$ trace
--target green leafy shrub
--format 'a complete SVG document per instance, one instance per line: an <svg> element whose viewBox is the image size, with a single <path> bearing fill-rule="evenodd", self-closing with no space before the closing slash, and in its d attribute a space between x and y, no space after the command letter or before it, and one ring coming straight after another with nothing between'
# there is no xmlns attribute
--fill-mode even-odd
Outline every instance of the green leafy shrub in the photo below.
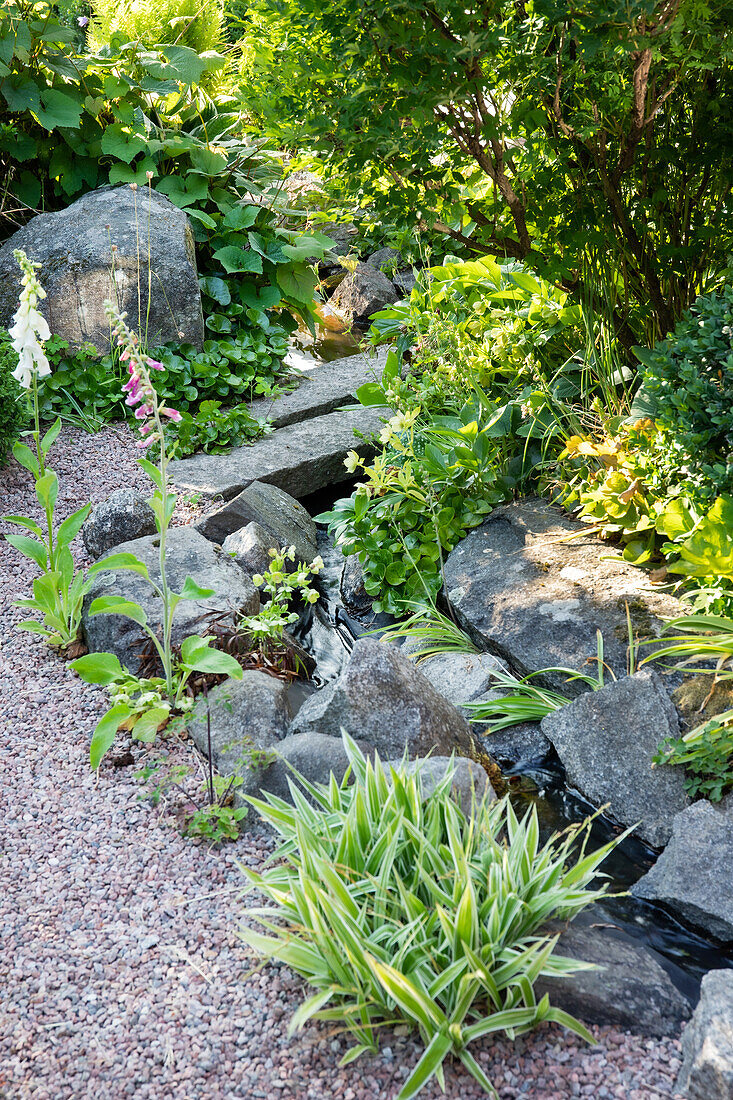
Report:
<svg viewBox="0 0 733 1100"><path fill-rule="evenodd" d="M5 465L9 453L20 433L28 424L30 417L27 399L18 382L11 376L17 365L18 358L12 347L9 336L0 330L0 466Z"/></svg>
<svg viewBox="0 0 733 1100"><path fill-rule="evenodd" d="M126 40L138 40L147 47L163 43L184 45L200 55L210 51L221 52L226 46L223 7L219 0L93 0L93 18L90 26L89 43L97 48L109 44L115 34L123 35Z"/></svg>
<svg viewBox="0 0 733 1100"><path fill-rule="evenodd" d="M721 492L733 490L733 286L726 286L718 293L698 298L670 335L651 349L634 349L642 364L642 387L634 407L641 413L654 418L664 436L655 458L668 479L700 501L709 503Z"/></svg>
<svg viewBox="0 0 733 1100"><path fill-rule="evenodd" d="M702 797L714 802L720 801L733 784L733 709L711 719L682 737L672 739L660 745L654 759L655 764L680 765L685 768L685 788L690 797Z"/></svg>
<svg viewBox="0 0 733 1100"><path fill-rule="evenodd" d="M543 975L566 976L588 965L553 954L559 937L542 931L551 918L569 919L606 893L607 885L597 885L598 868L617 841L586 855L589 821L541 845L535 807L519 822L508 800L480 802L468 818L451 798L451 773L429 792L420 773L366 761L348 735L343 735L354 781L306 786L314 805L291 783L294 806L268 793L265 801L249 800L283 840L271 866L261 873L242 867L252 887L263 893L271 906L248 911L266 930L241 929L242 940L262 956L284 961L316 988L291 1019L292 1031L314 1018L343 1026L356 1041L342 1062L377 1049L379 1026L402 1020L418 1032L427 1049L398 1095L400 1100L414 1096L434 1074L443 1085L443 1061L455 1056L492 1096L496 1092L468 1048L475 1040L501 1032L518 1036L543 1021L557 1021L590 1041L589 1033L578 1021L534 996L533 985Z"/></svg>

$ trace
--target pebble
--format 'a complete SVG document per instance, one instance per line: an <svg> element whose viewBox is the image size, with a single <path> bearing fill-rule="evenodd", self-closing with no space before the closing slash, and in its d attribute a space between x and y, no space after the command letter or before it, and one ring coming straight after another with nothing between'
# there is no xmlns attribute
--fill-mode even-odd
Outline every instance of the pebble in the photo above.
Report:
<svg viewBox="0 0 733 1100"><path fill-rule="evenodd" d="M3 1007L0 1016L0 1093L14 1100L218 1100L282 1097L292 1100L393 1100L423 1049L404 1029L384 1030L381 1053L342 1068L337 1064L351 1042L328 1026L313 1025L291 1038L287 1032L289 1017L307 993L301 981L281 964L250 973L253 961L234 935L248 904L239 897L243 882L238 862L257 867L272 851L272 839L257 829L218 851L185 840L147 803L141 803L131 767L104 767L93 777L87 764L90 733L106 707L105 691L82 684L41 640L12 628L24 615L11 601L29 594L34 569L4 541L0 542L0 728L6 731L3 749L3 845L0 926L3 930ZM570 1096L612 1097L616 1100L669 1100L681 1056L679 1041L648 1041L612 1028L592 1029L597 1045L591 1048L553 1024L515 1042L495 1037L471 1047L485 1072L496 1081L500 1099L565 1100ZM88 500L96 503L121 485L148 489L130 429L116 424L92 436L65 425L50 457L60 480L58 521ZM0 472L0 514L34 515L37 507L31 477L12 460ZM485 1094L458 1062L446 1064L445 1081L448 1100L481 1100ZM190 748L169 741L166 747L173 763L189 761ZM435 1100L443 1094L434 1080L420 1094L422 1100ZM185 505L177 519L191 521L196 509ZM146 751L136 742L131 748L139 764ZM78 539L74 550L83 562L83 547Z"/></svg>

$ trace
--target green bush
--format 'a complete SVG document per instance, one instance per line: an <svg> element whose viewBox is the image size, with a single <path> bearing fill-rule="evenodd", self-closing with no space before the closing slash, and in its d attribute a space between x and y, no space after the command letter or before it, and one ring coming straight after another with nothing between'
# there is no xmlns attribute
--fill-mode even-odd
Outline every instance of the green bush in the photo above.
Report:
<svg viewBox="0 0 733 1100"><path fill-rule="evenodd" d="M138 41L148 47L163 43L184 45L199 54L209 51L221 52L226 47L223 7L219 0L94 0L93 6L94 16L90 26L89 42L96 48L109 44L114 33L120 33L128 40Z"/></svg>
<svg viewBox="0 0 733 1100"><path fill-rule="evenodd" d="M29 411L25 393L12 375L12 371L17 367L18 360L7 333L0 331L0 466L5 465L9 453L23 428L29 423Z"/></svg>
<svg viewBox="0 0 733 1100"><path fill-rule="evenodd" d="M434 1074L443 1085L443 1061L451 1054L494 1096L491 1084L468 1049L473 1041L503 1031L515 1037L545 1020L561 1023L592 1042L590 1035L578 1021L534 996L533 985L543 975L566 976L588 965L553 954L559 936L543 931L551 918L570 919L607 892L607 884L597 885L598 868L617 841L586 855L589 820L540 846L538 816L533 806L519 822L508 800L477 803L473 816L467 817L451 797L451 773L430 790L420 771L367 762L348 735L343 736L355 782L306 785L314 805L291 783L294 806L268 793L266 802L249 799L283 842L262 874L242 867L250 883L272 904L247 912L264 927L266 934L247 927L240 934L245 943L264 957L285 961L317 990L299 1007L290 1024L293 1031L314 1018L345 1028L356 1041L341 1063L377 1048L379 1026L406 1021L423 1040L427 1050L400 1091L398 1100L412 1098Z"/></svg>
<svg viewBox="0 0 733 1100"><path fill-rule="evenodd" d="M720 492L733 490L733 286L726 286L721 292L698 298L671 334L652 349L634 349L642 364L642 386L632 411L655 419L662 433L654 458L670 481L699 501L711 502Z"/></svg>

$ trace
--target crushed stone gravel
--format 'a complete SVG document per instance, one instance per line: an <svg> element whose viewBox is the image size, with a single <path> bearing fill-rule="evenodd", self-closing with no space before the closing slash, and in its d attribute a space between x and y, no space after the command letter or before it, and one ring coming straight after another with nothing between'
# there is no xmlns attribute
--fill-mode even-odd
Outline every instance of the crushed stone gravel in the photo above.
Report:
<svg viewBox="0 0 733 1100"><path fill-rule="evenodd" d="M87 755L90 732L105 707L105 692L81 683L39 639L14 629L24 614L10 604L29 591L34 569L3 540L0 544L0 726L3 730L2 799L0 838L0 1099L5 1100L229 1100L234 1097L304 1100L392 1100L421 1052L418 1042L386 1031L379 1055L339 1069L338 1062L348 1045L342 1033L316 1025L288 1038L288 1019L304 993L301 981L283 965L259 967L236 939L236 926L246 908L237 861L258 865L272 849L271 837L257 829L219 850L182 838L141 795L131 767L103 765L97 777L90 774ZM659 1100L671 1097L681 1058L678 1040L652 1041L608 1028L594 1029L597 1045L589 1047L555 1027L543 1027L527 1038L478 1043L473 1052L494 1081L501 1099ZM59 517L122 486L147 487L130 431L114 426L93 436L65 427L50 459L61 480ZM31 514L37 509L31 478L12 460L0 473L0 513ZM477 1100L485 1094L458 1065L446 1067L446 1090L450 1100ZM442 1096L435 1082L421 1093L428 1100ZM197 508L189 503L180 518L190 521ZM170 748L172 754L190 751L181 743Z"/></svg>

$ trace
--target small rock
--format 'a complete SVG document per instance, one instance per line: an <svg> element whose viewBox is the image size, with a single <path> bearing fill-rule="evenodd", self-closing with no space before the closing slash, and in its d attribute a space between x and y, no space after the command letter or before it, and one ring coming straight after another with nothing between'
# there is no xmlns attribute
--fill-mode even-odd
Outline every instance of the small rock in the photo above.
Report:
<svg viewBox="0 0 733 1100"><path fill-rule="evenodd" d="M419 670L445 698L455 706L476 700L487 692L494 679L493 675L496 671L507 673L507 667L500 659L489 653L442 653L422 661L416 666ZM401 650L408 656L420 649L420 642L410 643L409 638Z"/></svg>
<svg viewBox="0 0 733 1100"><path fill-rule="evenodd" d="M307 510L294 498L275 485L254 481L240 493L220 508L201 519L195 528L212 541L222 543L228 535L253 522L257 523L270 538L270 547L281 548L295 545L297 559L309 562L316 556L316 527Z"/></svg>
<svg viewBox="0 0 733 1100"><path fill-rule="evenodd" d="M259 670L245 670L240 681L229 679L208 691L208 710L210 717L212 759L218 771L223 775L240 774L252 767L252 749L267 750L286 738L292 715L286 683ZM199 696L196 706L186 722L191 739L208 759L207 699Z"/></svg>
<svg viewBox="0 0 733 1100"><path fill-rule="evenodd" d="M366 321L373 313L397 301L398 294L390 280L381 272L367 264L358 263L354 271L348 274L341 282L329 301L331 308L346 320L352 322Z"/></svg>
<svg viewBox="0 0 733 1100"><path fill-rule="evenodd" d="M292 734L311 730L338 738L343 727L352 736L363 737L375 746L384 759L400 757L406 749L410 756L426 756L434 751L447 756L455 751L463 755L471 755L472 743L469 727L461 715L432 685L395 646L364 638L355 643L348 665L339 678L313 695L300 710L291 729Z"/></svg>
<svg viewBox="0 0 733 1100"><path fill-rule="evenodd" d="M122 543L134 539L154 534L156 530L155 516L152 508L143 494L135 489L123 488L115 491L106 499L94 507L82 529L82 537L87 551L92 558L97 559Z"/></svg>
<svg viewBox="0 0 733 1100"><path fill-rule="evenodd" d="M680 767L653 767L653 759L659 743L679 732L676 712L656 672L644 671L608 685L599 691L586 693L542 720L541 731L552 743L566 770L568 782L597 806L610 802L610 814L623 825L637 825L637 836L659 849L669 840L675 815L689 804L684 788L684 773Z"/></svg>
<svg viewBox="0 0 733 1100"><path fill-rule="evenodd" d="M733 864L733 805L718 809L706 801L698 801L674 817L671 841L652 868L630 889L633 895L664 906L688 924L719 941L726 943L733 942L733 880L730 875Z"/></svg>
<svg viewBox="0 0 733 1100"><path fill-rule="evenodd" d="M389 274L398 266L401 260L401 253L396 249L389 247L384 247L369 255L367 263L376 269Z"/></svg>
<svg viewBox="0 0 733 1100"><path fill-rule="evenodd" d="M543 762L552 751L552 745L543 733L539 722L526 722L486 735L484 746L491 757L500 767L524 769L530 764Z"/></svg>
<svg viewBox="0 0 733 1100"><path fill-rule="evenodd" d="M346 560L342 571L340 583L340 596L345 608L352 614L358 617L367 613L371 610L373 599L366 591L364 587L364 578L363 569L357 555L350 555Z"/></svg>
<svg viewBox="0 0 733 1100"><path fill-rule="evenodd" d="M486 796L489 802L496 800L496 795L489 783L487 775L483 767L475 761L460 757L431 756L431 757L409 761L406 766L407 773L420 772L423 795L427 798L445 777L448 771L452 771L453 777L451 792L453 798L461 808L466 817L471 816L473 806ZM396 768L402 766L402 760L394 760L389 763Z"/></svg>
<svg viewBox="0 0 733 1100"><path fill-rule="evenodd" d="M243 571L250 576L264 573L269 567L272 561L269 551L272 547L272 538L261 525L253 521L233 532L224 539L222 547L225 553L230 554Z"/></svg>
<svg viewBox="0 0 733 1100"><path fill-rule="evenodd" d="M705 975L702 981L700 1001L683 1035L682 1041L683 1063L675 1090L691 1100L733 1100L733 970L714 970Z"/></svg>
<svg viewBox="0 0 733 1100"><path fill-rule="evenodd" d="M417 278L412 270L397 271L392 277L392 282L400 294L401 297L406 298L410 296L412 291L417 284Z"/></svg>
<svg viewBox="0 0 733 1100"><path fill-rule="evenodd" d="M276 759L260 772L251 772L235 798L235 803L241 803L243 794L270 793L292 803L290 782L295 780L293 768L309 783L327 784L332 774L341 782L350 764L342 740L312 731L289 736L278 743L276 750ZM355 742L365 756L372 756L375 748L362 738Z"/></svg>

